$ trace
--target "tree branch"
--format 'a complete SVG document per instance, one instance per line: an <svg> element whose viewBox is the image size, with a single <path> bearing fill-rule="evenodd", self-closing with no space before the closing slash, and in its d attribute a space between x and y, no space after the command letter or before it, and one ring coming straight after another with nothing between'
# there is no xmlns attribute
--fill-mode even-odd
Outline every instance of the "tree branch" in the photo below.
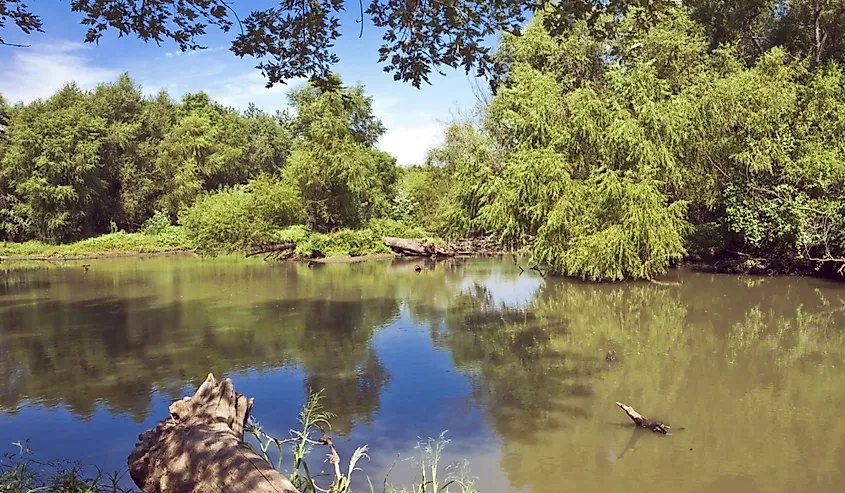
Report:
<svg viewBox="0 0 845 493"><path fill-rule="evenodd" d="M5 46L19 48L28 48L32 46L27 44L27 45L12 43L8 43L0 39L0 46Z"/></svg>

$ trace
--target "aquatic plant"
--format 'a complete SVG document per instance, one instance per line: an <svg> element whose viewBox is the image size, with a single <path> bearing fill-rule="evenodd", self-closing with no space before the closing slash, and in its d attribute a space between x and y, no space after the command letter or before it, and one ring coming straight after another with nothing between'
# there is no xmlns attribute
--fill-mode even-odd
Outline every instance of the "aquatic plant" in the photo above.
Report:
<svg viewBox="0 0 845 493"><path fill-rule="evenodd" d="M19 450L15 453L6 453L0 461L0 492L7 493L33 493L39 491L46 491L66 493L126 493L130 491L119 486L121 473L106 474L95 467L96 473L92 475L87 471L91 469L80 462L70 463L65 461L47 462L42 462L32 458L32 450L29 445L29 440L22 442L16 442L12 444Z"/></svg>
<svg viewBox="0 0 845 493"><path fill-rule="evenodd" d="M283 472L284 445L291 443L292 470L287 472L290 481L303 493L352 493L352 475L361 459L368 458L369 445L360 446L351 454L345 473L342 466L341 458L325 430L331 427L330 421L335 415L325 410L322 404L323 392L310 392L308 400L301 410L299 417L300 430L290 430L290 438L278 439L267 433L252 416L245 431L259 443L256 452L277 470ZM439 437L418 442L415 448L423 452L417 464L420 472L419 478L409 487L396 488L384 480L384 493L450 493L453 487L460 493L476 493L473 478L468 476L466 461L458 467L450 466L442 470L442 452L450 442L445 431ZM327 461L333 465L334 474L313 474L305 460L316 445L328 447ZM332 476L331 484L325 488L318 486L316 478ZM367 480L371 493L375 490L368 476ZM277 456L274 462L270 452L274 450ZM444 472L457 469L457 472Z"/></svg>

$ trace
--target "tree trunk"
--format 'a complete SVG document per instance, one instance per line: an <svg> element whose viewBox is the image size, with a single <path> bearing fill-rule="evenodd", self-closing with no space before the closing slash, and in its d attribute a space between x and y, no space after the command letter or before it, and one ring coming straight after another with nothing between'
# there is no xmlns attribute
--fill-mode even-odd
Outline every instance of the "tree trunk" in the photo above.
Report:
<svg viewBox="0 0 845 493"><path fill-rule="evenodd" d="M253 402L235 391L229 379L219 382L210 374L194 395L175 402L170 407L170 416L138 437L140 441L128 458L129 472L135 484L145 493L171 493L252 492L299 493L290 481L250 449L243 444L243 433Z"/></svg>
<svg viewBox="0 0 845 493"><path fill-rule="evenodd" d="M821 0L812 0L813 18L814 40L814 49L813 66L818 67L822 60L823 50L827 40L827 33L822 34L821 19L821 15L822 9L821 4Z"/></svg>

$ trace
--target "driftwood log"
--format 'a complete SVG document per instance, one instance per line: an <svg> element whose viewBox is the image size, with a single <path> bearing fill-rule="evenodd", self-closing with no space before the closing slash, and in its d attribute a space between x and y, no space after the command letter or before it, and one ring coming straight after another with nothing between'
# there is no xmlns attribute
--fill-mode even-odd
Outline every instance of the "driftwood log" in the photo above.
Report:
<svg viewBox="0 0 845 493"><path fill-rule="evenodd" d="M644 417L631 407L620 402L616 402L616 405L622 409L636 425L643 428L650 429L655 432L664 434L668 434L668 426L661 422L649 419Z"/></svg>
<svg viewBox="0 0 845 493"><path fill-rule="evenodd" d="M175 402L170 407L170 416L138 437L140 441L128 458L130 477L144 493L173 493L250 492L299 493L292 483L243 443L243 432L254 401L236 392L229 378L219 382L210 374L194 395Z"/></svg>
<svg viewBox="0 0 845 493"><path fill-rule="evenodd" d="M447 250L436 247L433 243L418 240L392 237L384 237L385 244L395 252L402 255L428 257L450 257L455 255Z"/></svg>
<svg viewBox="0 0 845 493"><path fill-rule="evenodd" d="M412 239L389 237L382 238L386 245L399 255L441 258L483 255L497 255L504 251L494 236L487 236L461 240L450 242L443 246L439 247L429 242Z"/></svg>

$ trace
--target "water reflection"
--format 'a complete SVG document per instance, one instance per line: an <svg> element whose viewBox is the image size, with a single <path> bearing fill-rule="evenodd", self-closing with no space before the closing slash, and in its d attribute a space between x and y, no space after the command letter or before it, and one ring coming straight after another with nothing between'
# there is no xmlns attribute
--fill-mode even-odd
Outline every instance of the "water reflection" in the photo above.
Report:
<svg viewBox="0 0 845 493"><path fill-rule="evenodd" d="M136 425L117 420L110 431L126 435L121 447L166 412L166 404L199 384L208 372L234 376L238 389L255 397L261 422L271 430L286 432L309 389L324 389L327 408L338 415L334 423L342 451L369 442L374 460L366 469L378 480L399 453L409 453L416 439L451 429L454 455L468 458L487 491L815 491L836 489L844 479L845 428L837 413L845 402L845 292L841 286L808 279L769 279L675 273L681 285L665 287L652 284L596 285L522 274L511 261L385 262L309 267L300 265L222 260L160 259L96 263L88 272L76 266L7 271L0 285L0 409L6 414L50 420L36 406L68 410L74 417L100 422L104 413L129 415ZM613 402L619 399L673 425L673 436L661 437L633 430ZM0 418L0 436L7 438L10 418ZM611 364L603 359L606 351L615 350L620 360Z"/></svg>

